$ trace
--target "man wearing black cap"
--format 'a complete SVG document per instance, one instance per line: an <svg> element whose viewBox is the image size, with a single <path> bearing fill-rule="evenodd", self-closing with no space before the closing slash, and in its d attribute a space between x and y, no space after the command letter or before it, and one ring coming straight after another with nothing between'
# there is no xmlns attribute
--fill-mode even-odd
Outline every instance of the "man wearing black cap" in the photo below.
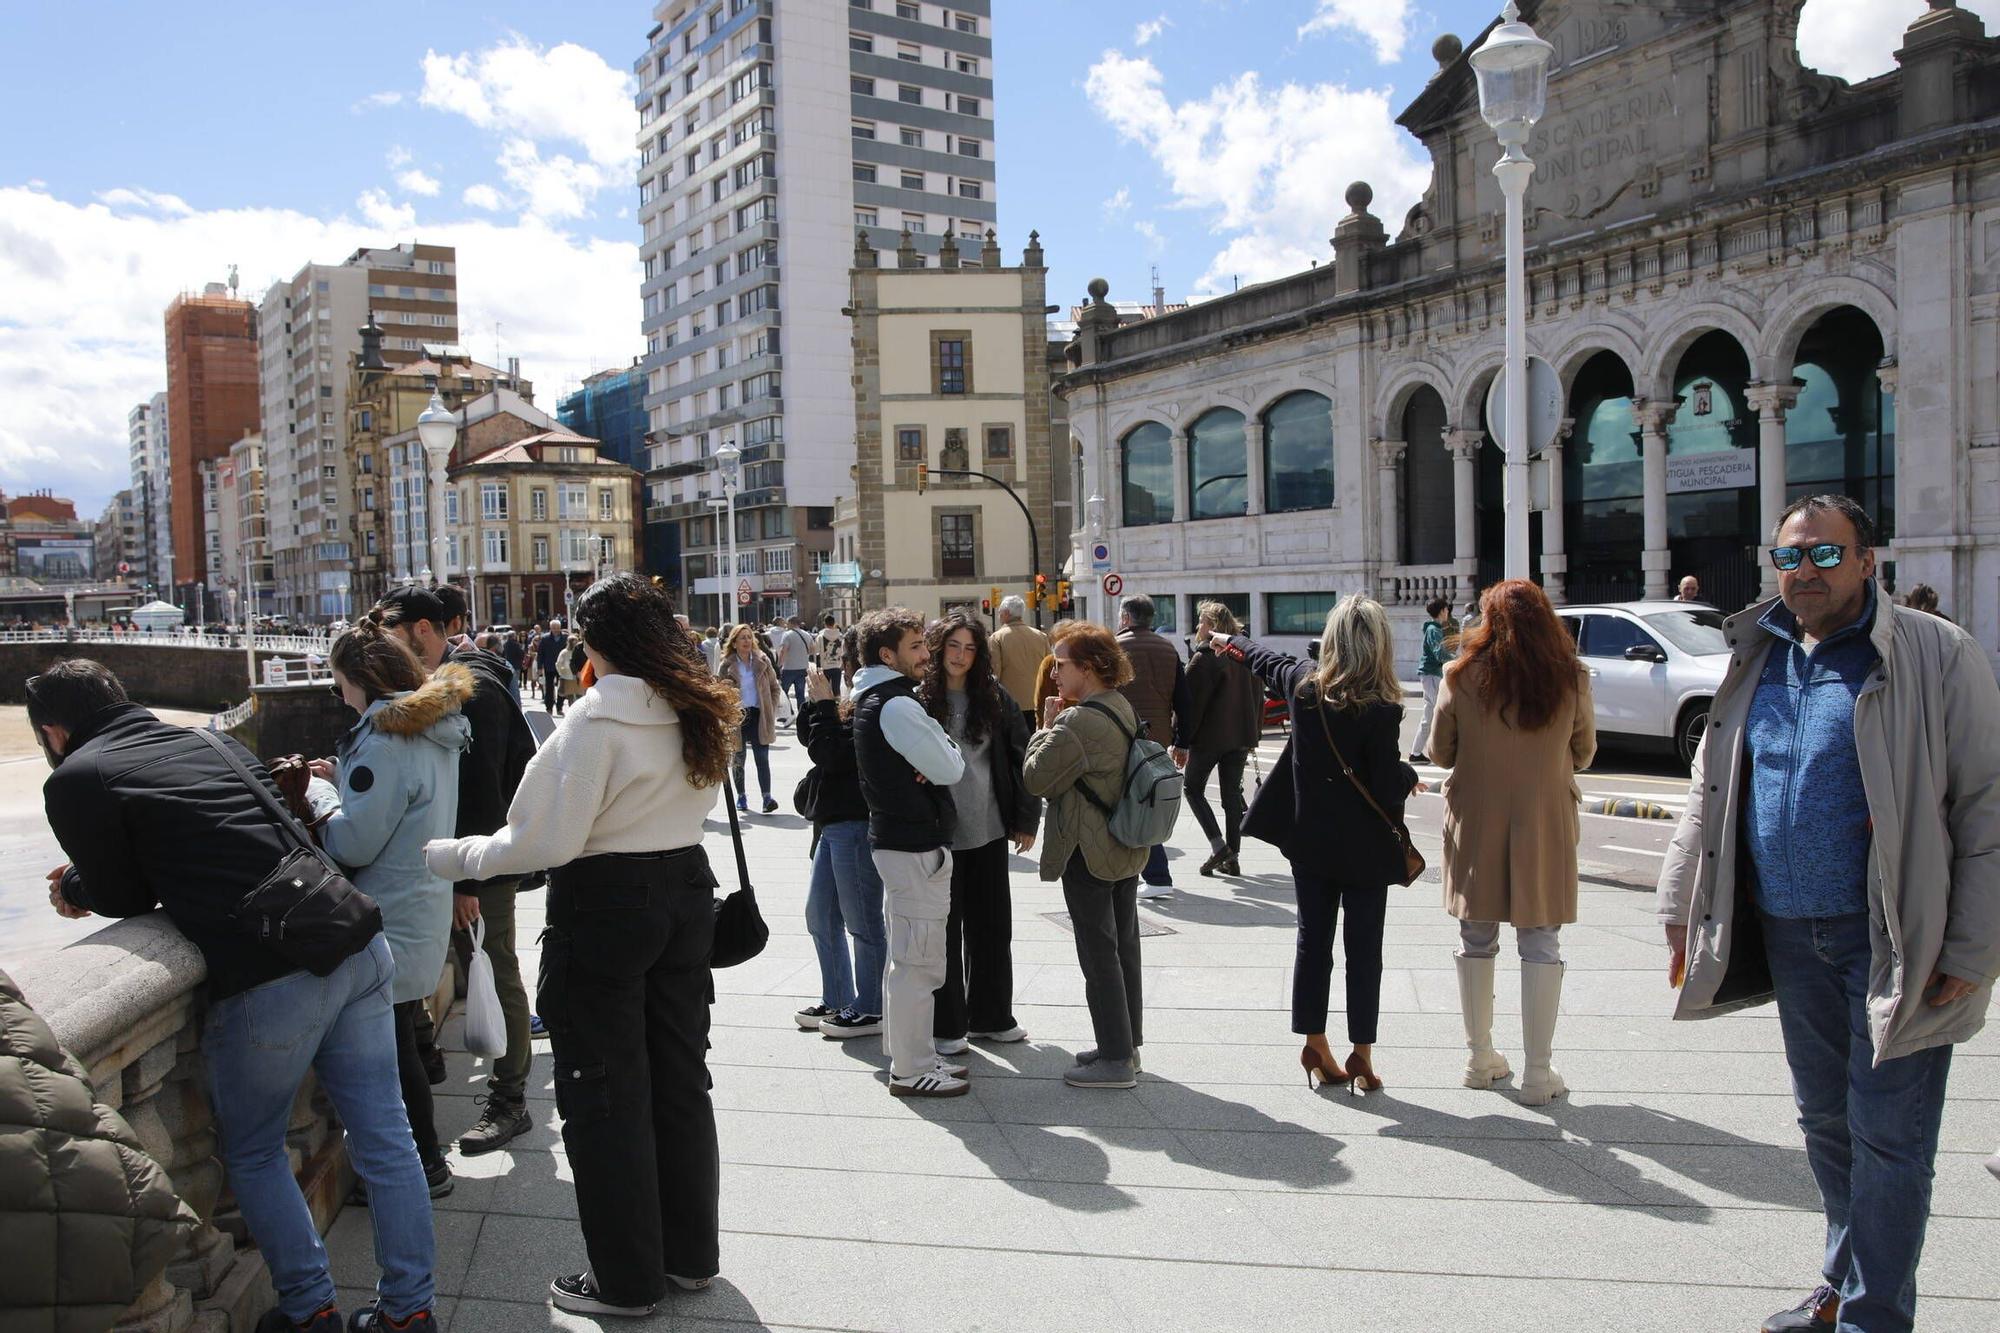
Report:
<svg viewBox="0 0 2000 1333"><path fill-rule="evenodd" d="M465 665L474 673L475 693L463 711L472 731L472 745L461 757L456 836L493 833L503 826L522 773L537 747L511 691L507 662L464 641L454 648L448 638L455 619L462 625L464 601L458 594L456 618L451 604L433 591L414 586L393 590L375 607L385 626L407 643L429 670L448 660ZM525 1108L525 1086L532 1054L528 1002L515 949L514 901L521 882L516 876L454 884L454 926L461 929L484 917L484 950L492 963L507 1034L507 1051L493 1063L485 1109L477 1125L459 1140L460 1152L469 1156L497 1149L531 1127Z"/></svg>

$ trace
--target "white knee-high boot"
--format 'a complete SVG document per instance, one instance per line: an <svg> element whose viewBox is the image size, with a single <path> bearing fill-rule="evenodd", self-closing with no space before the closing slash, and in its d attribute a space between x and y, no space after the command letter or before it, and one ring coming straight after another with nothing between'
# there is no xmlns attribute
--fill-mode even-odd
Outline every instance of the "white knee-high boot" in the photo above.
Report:
<svg viewBox="0 0 2000 1333"><path fill-rule="evenodd" d="M1495 961L1494 957L1472 957L1457 953L1455 957L1463 1022L1470 1054L1462 1082L1467 1088L1484 1089L1512 1074L1506 1058L1494 1049L1491 1038L1495 996L1494 991Z"/></svg>
<svg viewBox="0 0 2000 1333"><path fill-rule="evenodd" d="M1519 1100L1523 1105L1542 1106L1568 1091L1564 1082L1551 1065L1553 1039L1558 1016L1564 968L1563 963L1538 963L1523 960L1522 965L1522 1016L1525 1068L1521 1082Z"/></svg>

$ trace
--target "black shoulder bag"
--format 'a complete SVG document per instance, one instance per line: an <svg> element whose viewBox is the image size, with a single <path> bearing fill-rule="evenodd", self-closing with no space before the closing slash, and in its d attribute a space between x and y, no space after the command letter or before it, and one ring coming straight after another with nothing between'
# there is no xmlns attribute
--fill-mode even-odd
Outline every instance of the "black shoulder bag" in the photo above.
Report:
<svg viewBox="0 0 2000 1333"><path fill-rule="evenodd" d="M762 952L769 938L769 928L761 916L749 877L732 784L725 774L723 785L739 878L739 890L715 902L715 919L710 964L712 969L732 967L752 959Z"/></svg>
<svg viewBox="0 0 2000 1333"><path fill-rule="evenodd" d="M312 842L309 835L219 736L203 728L194 733L221 754L247 785L293 847L263 881L229 909L229 918L245 933L289 963L323 978L364 947L382 930L382 915L374 900L359 890Z"/></svg>

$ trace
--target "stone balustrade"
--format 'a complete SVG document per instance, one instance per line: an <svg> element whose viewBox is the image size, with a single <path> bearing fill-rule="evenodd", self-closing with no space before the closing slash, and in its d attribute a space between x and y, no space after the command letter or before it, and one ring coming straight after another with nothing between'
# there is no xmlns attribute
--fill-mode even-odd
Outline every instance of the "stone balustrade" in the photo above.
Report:
<svg viewBox="0 0 2000 1333"><path fill-rule="evenodd" d="M248 1333L275 1299L265 1265L249 1241L225 1184L199 1041L205 1009L205 964L199 952L161 912L113 923L74 945L25 964L13 975L60 1042L86 1066L97 1100L122 1112L146 1150L165 1167L179 1195L202 1220L179 1256L142 1294L117 1326L136 1333ZM321 1229L330 1224L350 1182L343 1141L314 1079L308 1078L294 1107L288 1139L294 1166Z"/></svg>
<svg viewBox="0 0 2000 1333"><path fill-rule="evenodd" d="M1380 577L1380 600L1386 607L1421 606L1437 596L1457 601L1459 586L1455 565L1439 565L1430 567L1398 566L1384 571Z"/></svg>

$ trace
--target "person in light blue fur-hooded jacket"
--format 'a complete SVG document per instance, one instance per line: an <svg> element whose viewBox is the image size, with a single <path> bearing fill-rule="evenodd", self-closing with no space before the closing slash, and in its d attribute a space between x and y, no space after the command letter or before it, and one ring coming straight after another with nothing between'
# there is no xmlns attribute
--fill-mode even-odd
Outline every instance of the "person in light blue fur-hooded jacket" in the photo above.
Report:
<svg viewBox="0 0 2000 1333"><path fill-rule="evenodd" d="M361 718L340 742L333 766L314 765L316 773L338 784L339 804L317 827L322 849L350 871L354 885L378 903L396 969L391 995L395 1008L400 1081L413 1132L436 1198L450 1190L450 1174L439 1148L432 1116L430 1085L416 1048L416 1007L436 990L445 960L452 918L452 883L429 870L422 851L426 841L451 837L455 830L460 755L470 744L470 728L461 710L474 691L474 677L465 666L448 662L428 678L410 649L376 623L373 613L337 639L330 656L337 691Z"/></svg>

